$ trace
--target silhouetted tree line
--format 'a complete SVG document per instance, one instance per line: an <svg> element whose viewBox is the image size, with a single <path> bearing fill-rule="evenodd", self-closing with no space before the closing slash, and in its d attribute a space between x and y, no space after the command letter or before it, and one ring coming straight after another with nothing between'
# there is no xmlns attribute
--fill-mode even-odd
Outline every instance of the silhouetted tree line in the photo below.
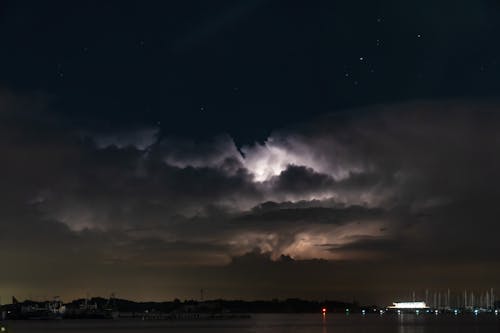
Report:
<svg viewBox="0 0 500 333"><path fill-rule="evenodd" d="M178 299L172 301L156 302L140 302L123 299L113 298L113 308L120 312L136 313L151 312L169 313L182 312L221 313L221 312L236 313L320 313L323 308L326 308L329 313L334 312L344 312L347 310L351 312L359 312L362 308L355 302L351 303L336 301L311 301L293 298L282 300L275 299L271 300L257 300L253 301L237 300L228 300L220 299L203 301L189 300L182 301ZM94 304L99 308L103 308L109 305L109 299L99 297L95 297L87 300L83 299L77 299L65 304L67 308L79 308L83 302ZM23 302L19 302L20 305L40 303L27 300ZM11 307L6 304L5 308Z"/></svg>

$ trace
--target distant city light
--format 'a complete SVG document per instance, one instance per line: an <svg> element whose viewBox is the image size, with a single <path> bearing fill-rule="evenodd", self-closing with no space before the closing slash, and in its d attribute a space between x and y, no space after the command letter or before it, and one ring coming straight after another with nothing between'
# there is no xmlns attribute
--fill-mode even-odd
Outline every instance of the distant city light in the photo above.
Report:
<svg viewBox="0 0 500 333"><path fill-rule="evenodd" d="M426 309L428 308L425 302L394 302L392 306L389 306L389 308L394 309Z"/></svg>

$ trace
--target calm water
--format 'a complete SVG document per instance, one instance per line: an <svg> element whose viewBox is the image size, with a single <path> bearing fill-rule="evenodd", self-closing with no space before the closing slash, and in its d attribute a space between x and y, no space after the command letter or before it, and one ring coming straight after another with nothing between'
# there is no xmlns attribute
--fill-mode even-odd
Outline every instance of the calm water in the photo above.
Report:
<svg viewBox="0 0 500 333"><path fill-rule="evenodd" d="M40 321L25 321L7 322L9 332L18 333L66 332L71 333L89 332L100 333L116 332L137 333L147 332L154 333L166 332L173 333L181 332L204 333L226 333L230 332L255 333L393 333L420 333L437 332L444 333L467 332L481 333L500 332L500 318L492 315L480 315L476 317L472 315L455 316L441 315L437 316L429 315L404 315L400 316L388 315L381 316L375 315L327 315L324 320L321 315L307 314L268 314L264 315L255 315L250 319L226 320L208 320L176 322L168 321L149 321L131 320L101 321L87 320L81 321L77 320L53 321L44 322Z"/></svg>

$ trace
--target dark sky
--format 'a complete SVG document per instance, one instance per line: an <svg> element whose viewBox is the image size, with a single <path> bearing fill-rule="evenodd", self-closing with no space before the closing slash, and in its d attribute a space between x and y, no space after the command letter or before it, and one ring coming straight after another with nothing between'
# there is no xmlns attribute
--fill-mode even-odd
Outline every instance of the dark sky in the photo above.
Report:
<svg viewBox="0 0 500 333"><path fill-rule="evenodd" d="M0 275L0 296L39 297L58 295L68 298L117 292L118 296L139 299L195 298L203 287L207 297L243 298L248 299L282 297L325 298L384 303L413 291L500 288L499 235L500 137L500 2L491 0L346 1L124 1L64 1L6 0L0 2L0 174L0 261L9 269Z"/></svg>

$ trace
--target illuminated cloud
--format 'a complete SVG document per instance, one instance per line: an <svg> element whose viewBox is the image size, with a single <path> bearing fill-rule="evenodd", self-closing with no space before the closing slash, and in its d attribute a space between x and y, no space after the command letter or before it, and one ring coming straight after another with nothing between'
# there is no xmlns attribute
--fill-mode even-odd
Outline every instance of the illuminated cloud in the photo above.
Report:
<svg viewBox="0 0 500 333"><path fill-rule="evenodd" d="M242 147L240 153L232 138L225 136L220 136L211 141L197 142L185 140L163 139L160 144L164 158L166 164L182 168L190 167L197 168L226 168L232 166L236 168L243 168L253 176L254 181L262 183L268 181L284 172L291 166L305 167L319 173L324 173L339 181L349 178L352 173L358 173L365 171L359 166L349 165L343 161L341 156L334 160L322 151L311 149L315 143L302 138L296 137L292 134L288 136L277 133L277 137L271 136L262 144L256 143ZM331 137L330 149L337 145L337 150L344 149L336 144Z"/></svg>
<svg viewBox="0 0 500 333"><path fill-rule="evenodd" d="M254 177L255 181L262 182L279 175L291 165L304 166L312 169L318 171L322 169L317 161L309 154L305 151L300 151L300 142L296 142L294 149L284 145L281 145L271 137L266 141L262 145L258 143L252 146L247 146L242 148L244 155L244 165Z"/></svg>
<svg viewBox="0 0 500 333"><path fill-rule="evenodd" d="M159 147L163 160L166 164L180 168L192 167L193 168L223 168L230 172L229 169L241 167L243 159L231 137L225 135L216 137L212 140L198 142L191 140L183 139L165 138L159 143Z"/></svg>
<svg viewBox="0 0 500 333"><path fill-rule="evenodd" d="M139 279L147 270L146 279L164 289L157 276L176 276L173 286L200 272L214 278L221 272L238 278L239 287L248 275L265 267L271 273L276 266L292 272L298 267L306 267L317 273L334 267L351 280L361 279L364 262L375 262L378 276L391 280L389 274L410 260L418 267L453 265L449 258L461 258L460 265L472 265L477 262L497 263L496 252L498 180L499 121L496 106L475 104L474 113L463 103L414 103L377 108L341 122L336 118L322 118L300 127L275 131L264 143L245 146L239 151L231 137L223 136L203 142L167 137L158 138L155 130L137 130L102 141L96 136L81 138L82 129L62 128L38 121L45 114L34 106L32 111L21 114L9 111L18 103L11 97L0 114L0 128L7 138L0 143L3 156L0 171L4 175L0 206L0 222L5 248L13 248L13 252L3 251L0 260L15 268L2 280L13 285L26 278L33 269L44 273L47 286L58 278L44 268L56 264L79 274L77 285L94 278L88 272L98 272L113 282L118 272L134 271L129 275ZM463 243L474 249L473 253L463 253ZM194 280L185 289L193 288Z"/></svg>

